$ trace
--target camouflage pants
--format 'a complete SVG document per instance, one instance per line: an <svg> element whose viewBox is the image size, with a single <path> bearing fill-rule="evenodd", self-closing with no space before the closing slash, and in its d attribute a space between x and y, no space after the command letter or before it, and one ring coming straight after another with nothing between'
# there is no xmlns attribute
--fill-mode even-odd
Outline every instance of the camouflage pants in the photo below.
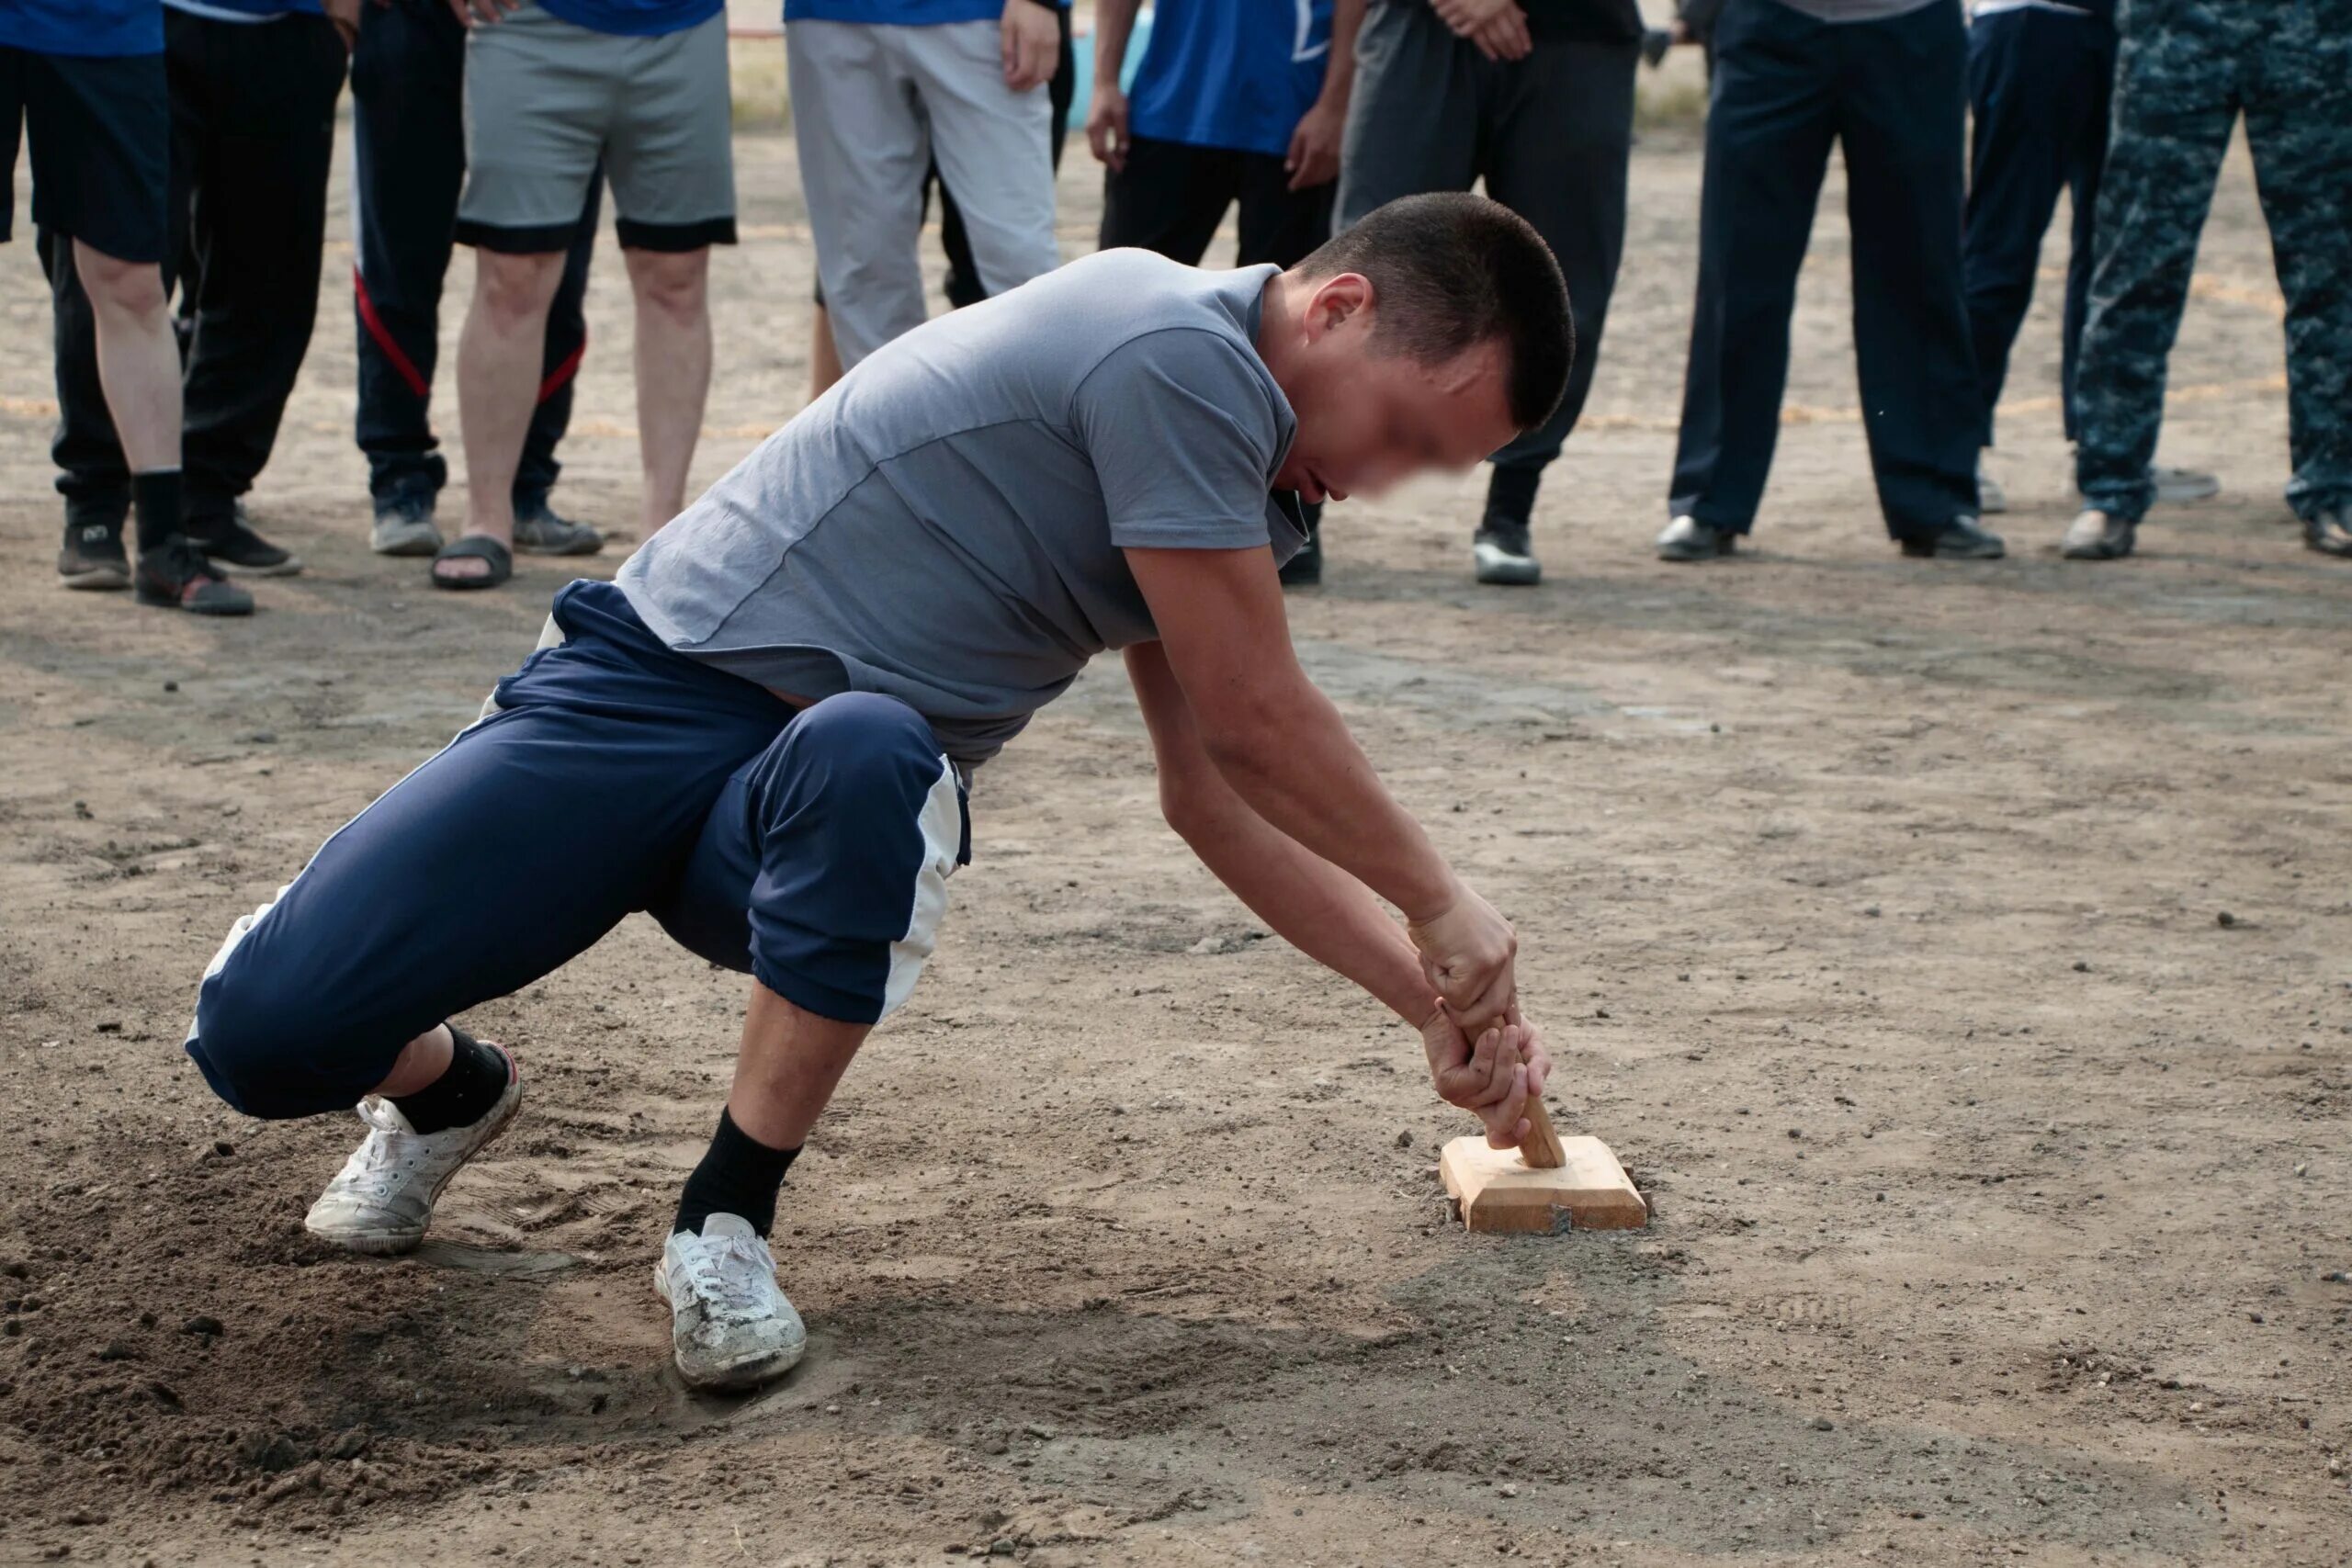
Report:
<svg viewBox="0 0 2352 1568"><path fill-rule="evenodd" d="M2109 153L2097 208L2096 259L2079 367L2077 480L2091 506L2136 522L2154 499L2150 469L2161 420L2167 367L2221 161L2242 111L2286 310L2291 465L2287 501L2301 517L2352 504L2352 0L2124 0Z"/></svg>

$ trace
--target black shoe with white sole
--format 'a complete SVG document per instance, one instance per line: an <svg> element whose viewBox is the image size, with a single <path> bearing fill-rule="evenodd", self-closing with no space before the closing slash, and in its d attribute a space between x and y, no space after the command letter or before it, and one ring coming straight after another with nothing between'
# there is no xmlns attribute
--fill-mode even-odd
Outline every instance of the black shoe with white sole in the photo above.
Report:
<svg viewBox="0 0 2352 1568"><path fill-rule="evenodd" d="M2004 558L2007 547L2001 536L1984 528L1976 517L1963 514L1951 519L1931 535L1900 541L1902 552L1905 557L1963 559L1995 559Z"/></svg>
<svg viewBox="0 0 2352 1568"><path fill-rule="evenodd" d="M1541 580L1541 567L1532 549L1529 525L1527 521L1489 513L1474 536L1474 568L1476 582L1494 585L1533 585Z"/></svg>
<svg viewBox="0 0 2352 1568"><path fill-rule="evenodd" d="M217 570L226 574L266 577L298 575L303 565L291 552L270 543L250 526L241 503L229 515L190 534L190 538Z"/></svg>
<svg viewBox="0 0 2352 1568"><path fill-rule="evenodd" d="M2136 523L2094 509L2086 509L2071 523L2060 545L2064 558L2080 560L2111 560L2130 556L2136 547Z"/></svg>
<svg viewBox="0 0 2352 1568"><path fill-rule="evenodd" d="M141 604L184 610L196 615L231 616L251 615L255 605L249 592L230 582L186 536L175 534L156 547L140 552L133 581L135 597Z"/></svg>
<svg viewBox="0 0 2352 1568"><path fill-rule="evenodd" d="M130 585L130 570L122 536L124 520L96 521L67 517L57 567L63 586L76 590L121 590Z"/></svg>

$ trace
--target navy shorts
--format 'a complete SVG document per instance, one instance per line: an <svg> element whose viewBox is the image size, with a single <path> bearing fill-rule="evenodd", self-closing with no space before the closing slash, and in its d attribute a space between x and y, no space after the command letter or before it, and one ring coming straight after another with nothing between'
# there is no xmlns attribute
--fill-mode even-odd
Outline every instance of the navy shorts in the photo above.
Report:
<svg viewBox="0 0 2352 1568"><path fill-rule="evenodd" d="M19 132L29 132L33 221L37 228L62 232L120 262L162 264L165 260L171 120L164 56L57 56L0 46L0 243L11 235L14 168Z"/></svg>
<svg viewBox="0 0 2352 1568"><path fill-rule="evenodd" d="M384 1079L405 1043L443 1021L537 980L594 943L629 912L648 911L695 954L755 977L799 1008L833 1020L875 1022L905 999L933 948L951 873L970 857L964 783L920 715L892 697L847 693L797 710L755 684L672 652L649 631L612 583L580 581L560 592L543 646L499 685L483 717L338 830L277 898L239 921L204 975L187 1048L220 1097L248 1115L283 1119L348 1106Z"/></svg>

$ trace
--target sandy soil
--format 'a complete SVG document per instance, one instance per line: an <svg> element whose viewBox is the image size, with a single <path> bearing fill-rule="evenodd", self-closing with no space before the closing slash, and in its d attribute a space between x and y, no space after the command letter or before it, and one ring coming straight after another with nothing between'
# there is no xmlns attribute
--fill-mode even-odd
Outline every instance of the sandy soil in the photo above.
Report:
<svg viewBox="0 0 2352 1568"><path fill-rule="evenodd" d="M689 1397L673 1379L647 1266L721 1096L742 991L635 920L571 967L471 1020L520 1050L531 1084L526 1122L452 1188L426 1253L390 1264L332 1255L304 1239L300 1213L356 1135L347 1119L259 1125L224 1112L177 1048L197 974L229 920L294 872L321 838L453 731L529 644L561 570L530 561L510 592L457 601L367 551L341 249L305 381L254 513L312 563L246 625L209 625L53 587L44 300L26 246L0 272L0 1562L927 1564L996 1550L1032 1563L1408 1562L2342 1564L2352 1539L2351 1284L2352 948L2352 765L2346 744L2352 572L2303 552L2286 514L2278 310L2245 165L2231 164L2179 354L2166 457L2222 470L2222 501L2155 518L2133 563L2065 567L2050 548L2069 510L2047 304L2022 344L2004 456L2015 558L1983 567L1900 561L1880 536L1853 412L1841 190L1833 183L1804 286L1792 412L1754 558L1697 570L1654 563L1693 271L1696 155L1657 142L1641 150L1631 254L1589 419L1544 498L1544 587L1487 593L1466 581L1471 480L1435 482L1333 516L1329 586L1294 600L1298 641L1391 780L1525 933L1525 985L1558 1054L1558 1118L1614 1144L1657 1203L1648 1233L1472 1239L1444 1223L1432 1154L1469 1123L1432 1100L1408 1035L1261 934L1156 821L1148 755L1115 668L1090 677L979 781L978 852L930 978L857 1068L788 1188L778 1250L815 1344L793 1378L750 1403ZM741 143L749 243L720 261L721 366L698 473L712 478L798 401L809 263L786 141ZM621 268L607 255L563 499L592 520L633 516L635 462ZM1064 181L1073 253L1091 231L1091 176L1077 159Z"/></svg>

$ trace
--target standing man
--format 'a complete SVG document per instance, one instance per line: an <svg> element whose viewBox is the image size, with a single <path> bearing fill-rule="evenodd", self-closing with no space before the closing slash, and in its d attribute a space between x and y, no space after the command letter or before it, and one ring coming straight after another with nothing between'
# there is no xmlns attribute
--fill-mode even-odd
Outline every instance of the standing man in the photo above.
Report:
<svg viewBox="0 0 2352 1568"><path fill-rule="evenodd" d="M797 153L818 263L820 289L840 365L845 369L927 318L927 305L917 252L927 172L935 163L942 186L955 195L979 286L991 298L1057 266L1047 91L1060 53L1063 26L1058 0L785 0L787 65Z"/></svg>
<svg viewBox="0 0 2352 1568"><path fill-rule="evenodd" d="M2062 400L2064 432L2071 444L2078 435L2075 400L2079 347L2093 260L2093 219L2106 155L2111 87L2115 71L2114 0L1975 0L1968 40L1973 139L1964 243L1965 285L1988 451L1995 444L1994 419L2015 340L2032 297L2041 245L2062 190L2069 194L2072 232L2062 326ZM2154 473L2159 501L2182 502L2211 497L2220 489L2212 475L2159 467ZM1978 478L1983 513L2006 512L2006 497L1980 460Z"/></svg>
<svg viewBox="0 0 2352 1568"><path fill-rule="evenodd" d="M33 181L32 219L52 281L70 270L88 299L99 386L124 454L127 486L95 493L82 487L69 463L60 487L68 501L59 573L67 588L134 588L140 602L212 615L250 615L251 594L229 582L184 533L181 461L181 363L171 321L164 265L171 251L168 204L171 126L161 6L154 0L12 0L0 9L0 148L11 177L0 181L0 243L8 239L13 218L13 172L19 132L28 129ZM58 344L61 409L81 389L65 369L71 343ZM136 516L138 558L135 573L121 538L127 513Z"/></svg>
<svg viewBox="0 0 2352 1568"><path fill-rule="evenodd" d="M1729 555L1753 525L1776 445L1796 283L1833 142L1843 146L1851 243L1854 336L1868 448L1887 530L1907 556L1993 559L2005 552L2002 539L1980 527L1974 468L1984 426L1962 286L1962 230L1966 38L1959 0L1726 0L1714 30L1715 66L1707 127L1697 299L1668 527L1656 542L1661 559L1695 562Z"/></svg>
<svg viewBox="0 0 2352 1568"><path fill-rule="evenodd" d="M1356 79L1347 118L1337 219L1342 229L1387 201L1415 192L1466 189L1482 177L1487 193L1527 219L1554 251L1566 276L1579 352L1565 398L1551 419L1494 455L1484 515L1473 536L1475 577L1484 583L1533 584L1541 575L1529 530L1543 470L1556 457L1587 397L1623 246L1636 74L1644 29L1635 0L1373 0L1358 40Z"/></svg>
<svg viewBox="0 0 2352 1568"><path fill-rule="evenodd" d="M1107 166L1100 248L1141 247L1197 265L1229 206L1238 206L1238 265L1294 266L1328 237L1365 0L1295 0L1295 9L1255 0L1159 0L1148 44L1127 94L1119 78L1140 0L1097 0L1095 74L1087 129L1093 154ZM1320 581L1319 503L1308 509L1307 545L1282 569L1285 585Z"/></svg>
<svg viewBox="0 0 2352 1568"><path fill-rule="evenodd" d="M510 577L515 532L514 491L523 448L541 389L548 310L600 166L608 172L635 307L634 363L643 479L640 536L650 536L681 510L712 367L707 276L710 245L736 242L728 57L723 0L469 0L475 8L465 73L468 177L458 213L457 239L476 248L476 289L458 350L460 416L469 474L466 532L435 556L435 585L461 591L495 587Z"/></svg>
<svg viewBox="0 0 2352 1568"><path fill-rule="evenodd" d="M2284 299L2291 478L2285 493L2312 550L2352 558L2352 7L2338 0L2259 5L2239 0L2138 0L2124 6L2111 146L2098 200L2096 255L2077 380L2077 482L2086 503L2061 543L2066 558L2102 561L2132 554L2138 525L2159 492L2151 465L2161 424L2166 370L2220 164L2241 111Z"/></svg>
<svg viewBox="0 0 2352 1568"><path fill-rule="evenodd" d="M222 572L272 577L300 572L300 559L260 536L244 519L242 500L268 459L315 322L336 101L343 84L360 0L164 0L171 120L168 286L179 291L178 332L183 357L184 530ZM102 393L93 311L59 238L52 237L51 263L62 409L56 453L67 484L85 493L123 495L129 470Z"/></svg>
<svg viewBox="0 0 2352 1568"><path fill-rule="evenodd" d="M654 1282L672 1312L673 1359L689 1385L741 1388L789 1370L807 1344L767 1246L785 1175L874 1024L908 999L936 942L951 875L973 855L967 780L1106 648L1123 649L1155 753L1162 813L1207 866L1273 930L1417 1028L1438 1094L1481 1115L1494 1145L1515 1145L1549 1065L1516 993L1514 933L1391 796L1292 648L1275 564L1304 540L1293 496L1379 490L1431 465L1462 469L1550 415L1572 358L1566 289L1546 247L1525 223L1483 197L1420 197L1375 212L1293 268L1201 272L1134 249L1096 254L1028 287L926 323L868 357L630 558L616 582L576 581L560 592L542 651L500 684L485 716L337 831L271 904L236 923L202 979L187 1048L218 1094L250 1115L292 1119L360 1104L369 1134L309 1212L307 1229L329 1243L376 1254L415 1248L448 1179L515 1117L521 1088L512 1057L453 1021L583 953L631 909L650 910L695 954L752 976L735 1077L710 1145L684 1184Z"/></svg>
<svg viewBox="0 0 2352 1568"><path fill-rule="evenodd" d="M428 413L438 348L438 313L465 174L463 85L467 28L449 0L372 0L366 5L352 62L354 290L357 348L356 440L368 460L373 513L370 547L387 556L431 556L446 543L435 520L436 502L448 476ZM553 555L593 555L603 544L597 530L559 517L548 498L560 468L554 453L566 430L586 340L583 303L603 185L601 170L593 175L548 315L537 403L526 429L513 492L515 549Z"/></svg>

